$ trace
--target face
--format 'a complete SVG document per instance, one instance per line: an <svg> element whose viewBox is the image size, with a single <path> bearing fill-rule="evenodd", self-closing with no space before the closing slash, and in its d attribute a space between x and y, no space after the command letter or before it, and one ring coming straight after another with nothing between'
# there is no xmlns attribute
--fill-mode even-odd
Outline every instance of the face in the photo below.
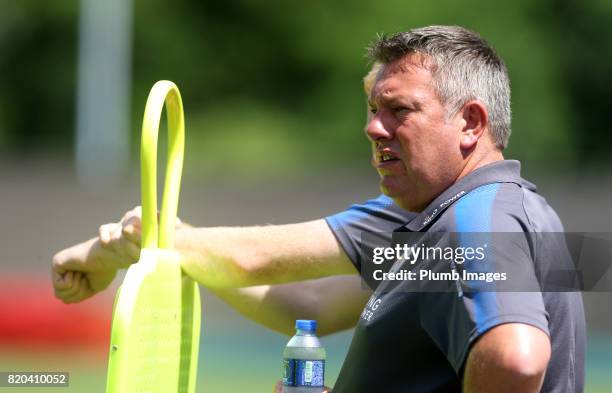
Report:
<svg viewBox="0 0 612 393"><path fill-rule="evenodd" d="M370 111L365 131L372 144L372 163L380 176L380 187L382 192L395 200L397 204L411 211L421 211L438 195L452 184L460 174L463 162L460 144L461 130L465 125L460 114L449 117L446 109L439 99L435 90L430 72L417 55L410 55L391 63L384 65L370 94L369 103Z"/></svg>

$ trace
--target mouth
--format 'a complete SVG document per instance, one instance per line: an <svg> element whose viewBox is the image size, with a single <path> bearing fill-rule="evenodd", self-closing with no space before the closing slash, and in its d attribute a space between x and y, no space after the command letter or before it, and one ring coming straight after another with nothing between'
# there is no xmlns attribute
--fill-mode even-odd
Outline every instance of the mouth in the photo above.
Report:
<svg viewBox="0 0 612 393"><path fill-rule="evenodd" d="M378 167L384 166L400 161L396 154L387 148L377 148L375 153L376 163Z"/></svg>

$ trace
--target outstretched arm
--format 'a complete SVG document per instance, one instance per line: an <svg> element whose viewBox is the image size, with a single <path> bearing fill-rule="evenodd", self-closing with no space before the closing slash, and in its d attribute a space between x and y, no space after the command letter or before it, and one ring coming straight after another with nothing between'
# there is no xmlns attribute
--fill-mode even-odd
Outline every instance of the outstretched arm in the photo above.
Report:
<svg viewBox="0 0 612 393"><path fill-rule="evenodd" d="M362 288L359 276L354 274L335 276L280 285L262 285L239 288L221 287L208 287L212 292L245 316L274 330L286 334L292 334L295 319L317 319L319 323L319 333L325 335L352 327L358 319L364 305L371 293ZM324 221L318 220L308 223L279 226L237 228L208 228L196 229L181 223L177 229L177 244L185 254L196 254L193 267L198 273L203 274L197 263L201 255L210 253L218 259L230 259L245 265L255 260L270 262L285 260L289 262L294 258L304 264L326 263L331 259L348 266L347 271L356 272ZM106 224L100 227L100 236L62 251L55 255L53 262L54 282L57 297L66 302L78 302L104 289L111 282L119 268L123 268L138 260L140 245L140 209L134 209L126 214L119 223ZM181 237L186 233L192 233L190 238ZM204 243L196 243L199 237Z"/></svg>
<svg viewBox="0 0 612 393"><path fill-rule="evenodd" d="M252 286L263 284L277 284L343 274L357 274L356 270L336 240L323 219L296 224L264 226L258 227L196 228L184 226L177 230L175 247L181 255L181 264L186 273L199 282L213 288Z"/></svg>

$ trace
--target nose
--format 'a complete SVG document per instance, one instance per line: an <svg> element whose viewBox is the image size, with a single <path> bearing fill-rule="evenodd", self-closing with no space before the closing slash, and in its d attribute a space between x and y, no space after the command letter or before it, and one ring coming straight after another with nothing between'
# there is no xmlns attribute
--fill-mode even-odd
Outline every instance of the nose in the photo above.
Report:
<svg viewBox="0 0 612 393"><path fill-rule="evenodd" d="M392 134L388 128L383 120L382 114L379 111L378 113L369 115L365 130L366 134L371 141L388 140L392 138Z"/></svg>

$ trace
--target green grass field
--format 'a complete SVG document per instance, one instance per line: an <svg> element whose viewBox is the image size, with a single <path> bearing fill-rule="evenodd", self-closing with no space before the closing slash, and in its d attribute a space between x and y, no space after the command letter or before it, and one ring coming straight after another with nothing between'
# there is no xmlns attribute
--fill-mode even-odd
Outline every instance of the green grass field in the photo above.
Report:
<svg viewBox="0 0 612 393"><path fill-rule="evenodd" d="M280 378L280 361L286 338L261 329L256 329L256 336L248 335L248 329L239 334L233 329L226 333L214 332L202 336L199 377L197 391L202 393L225 392L257 393L262 392L267 393L271 391L274 381ZM24 353L0 351L0 370L13 371L34 371L53 370L70 372L70 388L27 388L28 393L44 392L101 393L105 392L106 362L104 354L67 350L58 352ZM609 358L612 351L612 337L593 334L589 335L589 344L587 360L587 393L610 393L612 385L612 377ZM350 339L350 332L327 337L323 340L328 352L328 366L326 372L326 383L333 385L336 379ZM26 389L0 388L0 392L25 392Z"/></svg>

